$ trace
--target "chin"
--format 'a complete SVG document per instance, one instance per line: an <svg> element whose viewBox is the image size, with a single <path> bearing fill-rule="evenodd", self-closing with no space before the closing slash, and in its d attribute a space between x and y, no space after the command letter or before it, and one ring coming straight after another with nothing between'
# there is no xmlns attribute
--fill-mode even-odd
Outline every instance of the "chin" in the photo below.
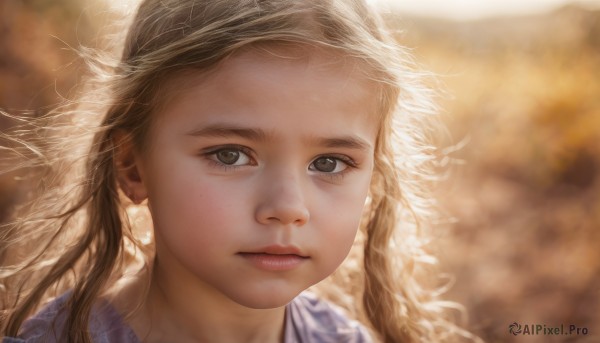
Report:
<svg viewBox="0 0 600 343"><path fill-rule="evenodd" d="M271 309L285 306L295 298L304 289L297 289L293 290L287 289L274 289L270 287L266 287L260 291L260 289L251 291L247 290L230 296L231 299L237 303L243 306L254 309Z"/></svg>

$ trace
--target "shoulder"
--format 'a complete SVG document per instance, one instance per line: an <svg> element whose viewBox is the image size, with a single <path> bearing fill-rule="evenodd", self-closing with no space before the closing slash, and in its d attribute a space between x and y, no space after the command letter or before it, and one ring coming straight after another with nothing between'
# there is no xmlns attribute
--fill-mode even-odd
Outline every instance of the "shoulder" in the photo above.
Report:
<svg viewBox="0 0 600 343"><path fill-rule="evenodd" d="M307 292L303 292L292 301L287 307L286 328L286 342L303 342L326 343L332 342L347 343L370 343L372 340L366 329L359 322L349 319L344 313L342 309L326 301L317 298L314 294Z"/></svg>
<svg viewBox="0 0 600 343"><path fill-rule="evenodd" d="M27 320L23 324L18 338L5 337L1 343L51 343L64 341L65 333L64 331L68 315L66 306L67 302L70 297L70 292L68 292L53 300L35 315ZM108 302L101 300L92 308L88 329L94 343L139 343L139 341L131 329L125 325L121 316Z"/></svg>
<svg viewBox="0 0 600 343"><path fill-rule="evenodd" d="M5 343L26 343L49 342L57 342L61 336L66 319L65 310L64 311L65 304L71 293L66 293L61 296L54 299L35 315L24 322L21 327L19 337L5 337L2 342Z"/></svg>

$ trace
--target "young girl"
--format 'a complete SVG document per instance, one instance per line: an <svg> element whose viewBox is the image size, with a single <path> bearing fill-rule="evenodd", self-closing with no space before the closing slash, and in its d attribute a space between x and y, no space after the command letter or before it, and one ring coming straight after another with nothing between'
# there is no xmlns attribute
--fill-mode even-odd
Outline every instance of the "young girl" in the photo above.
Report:
<svg viewBox="0 0 600 343"><path fill-rule="evenodd" d="M421 286L432 258L424 251L425 235L422 225L429 205L422 186L430 178L431 150L426 141L429 117L435 112L426 89L411 66L409 55L394 43L378 17L360 0L143 0L128 31L121 59L115 66L92 64L98 77L73 108L65 106L33 125L47 128L42 135L22 137L24 129L3 137L23 146L13 146L12 151L32 157L19 166L43 172L41 191L28 206L23 206L1 230L3 309L4 342L446 342L466 334L451 323L433 289Z"/></svg>

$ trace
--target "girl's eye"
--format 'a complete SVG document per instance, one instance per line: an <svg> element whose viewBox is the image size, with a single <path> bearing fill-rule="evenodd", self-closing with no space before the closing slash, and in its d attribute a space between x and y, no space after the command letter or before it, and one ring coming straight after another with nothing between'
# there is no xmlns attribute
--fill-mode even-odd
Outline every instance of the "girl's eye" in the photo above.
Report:
<svg viewBox="0 0 600 343"><path fill-rule="evenodd" d="M314 170L325 173L339 173L345 170L349 165L349 163L341 160L337 158L329 156L324 156L318 158L313 161L309 167L310 170Z"/></svg>
<svg viewBox="0 0 600 343"><path fill-rule="evenodd" d="M252 161L248 154L244 152L239 148L223 148L209 154L214 161L228 166L239 166L252 164Z"/></svg>

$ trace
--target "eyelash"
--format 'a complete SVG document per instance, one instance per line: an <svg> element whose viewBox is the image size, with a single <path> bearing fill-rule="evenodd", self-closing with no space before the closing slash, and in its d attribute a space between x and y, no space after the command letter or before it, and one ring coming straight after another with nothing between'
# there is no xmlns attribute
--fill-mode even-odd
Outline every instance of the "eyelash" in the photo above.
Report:
<svg viewBox="0 0 600 343"><path fill-rule="evenodd" d="M222 169L225 171L229 171L237 169L244 166L229 165L218 161L215 156L218 153L223 150L236 150L248 156L248 158L252 161L252 165L256 165L256 162L252 155L252 150L244 146L236 145L226 145L222 146L206 149L208 150L202 153L206 160L214 166Z"/></svg>
<svg viewBox="0 0 600 343"><path fill-rule="evenodd" d="M256 165L256 162L252 155L253 155L252 150L244 146L236 145L226 145L222 146L211 148L201 154L203 156L214 166L218 167L228 172L244 166L229 165L221 162L213 158L216 154L223 150L237 150L248 156L253 163L250 165ZM317 170L315 172L323 176L328 178L332 181L340 181L349 172L353 169L357 169L358 165L353 159L345 155L331 154L324 154L316 157L311 161L310 166L317 160L321 158L331 158L337 161L345 164L348 167L339 172L333 173L322 172Z"/></svg>
<svg viewBox="0 0 600 343"><path fill-rule="evenodd" d="M351 158L345 155L331 154L327 154L318 156L311 161L310 166L317 160L321 158L331 158L339 162L346 164L347 168L339 172L335 173L331 173L323 172L316 170L315 172L329 179L333 182L338 182L342 180L345 175L358 167L358 164Z"/></svg>

